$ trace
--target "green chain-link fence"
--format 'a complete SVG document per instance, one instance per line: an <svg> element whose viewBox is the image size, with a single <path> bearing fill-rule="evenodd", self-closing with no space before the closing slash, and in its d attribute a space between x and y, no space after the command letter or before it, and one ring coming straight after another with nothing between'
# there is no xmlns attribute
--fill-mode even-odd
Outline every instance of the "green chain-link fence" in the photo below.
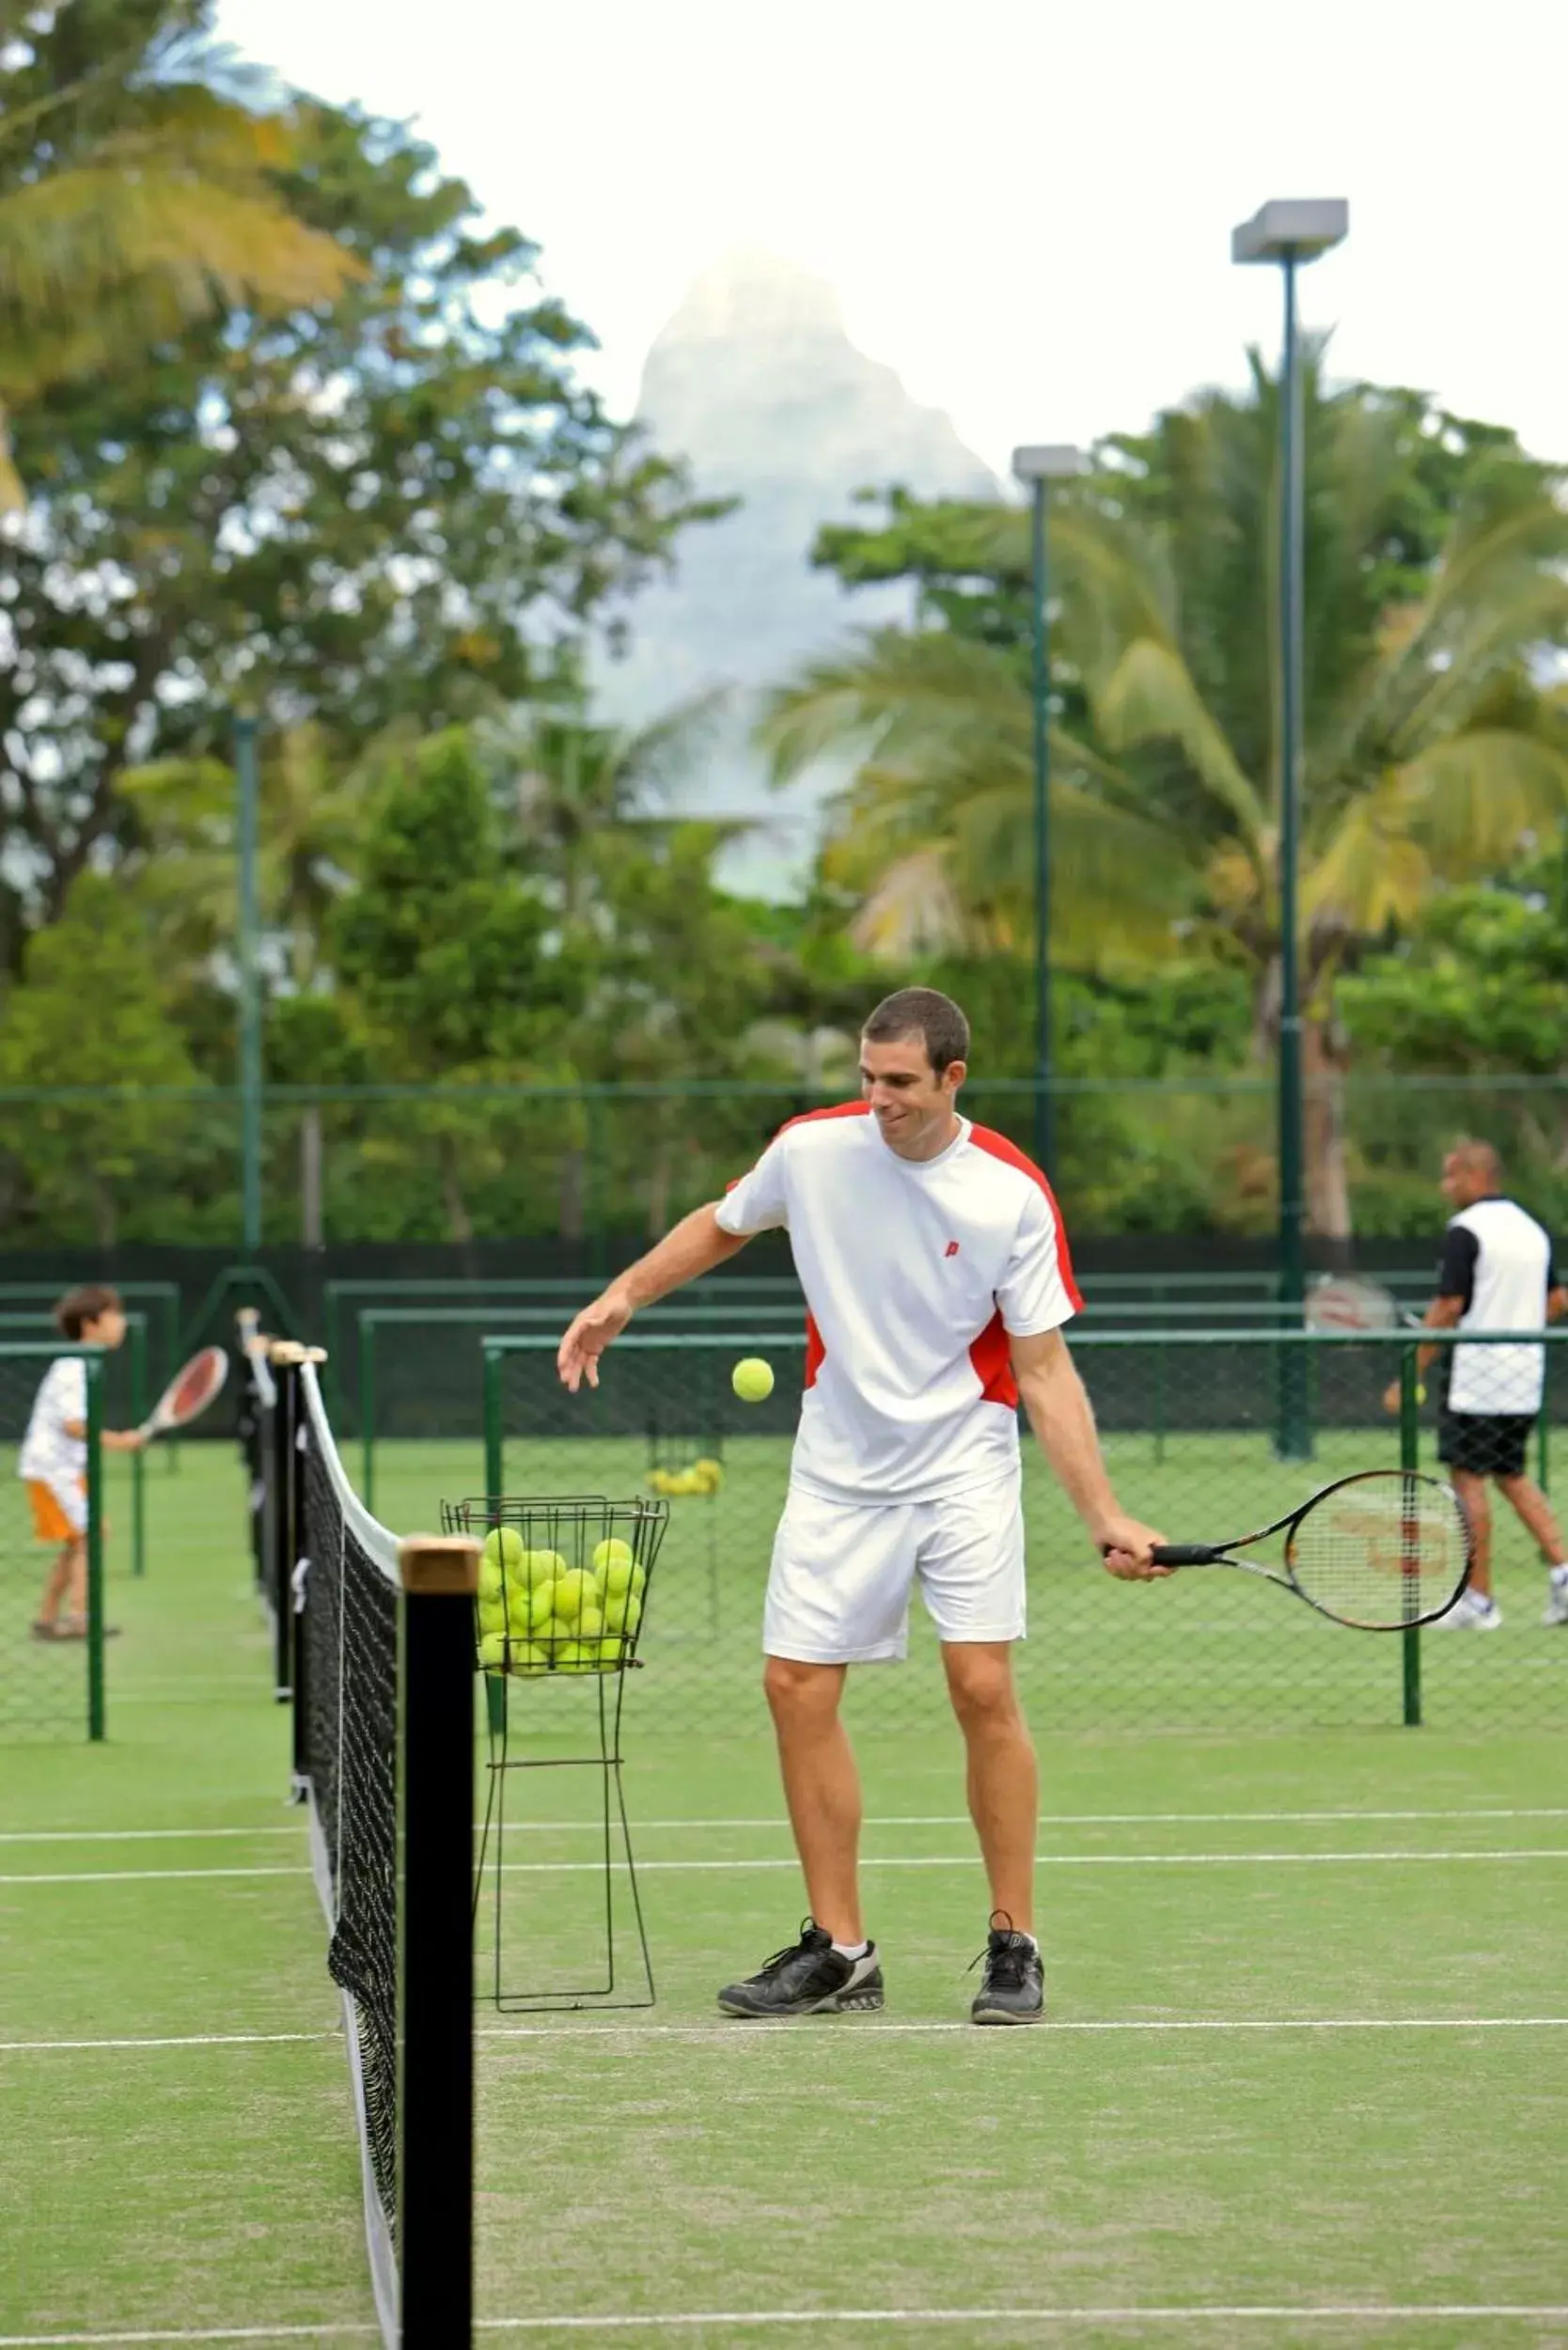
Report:
<svg viewBox="0 0 1568 2350"><path fill-rule="evenodd" d="M591 1292L578 1299L510 1308L482 1305L362 1307L355 1312L353 1344L327 1363L333 1419L345 1442L351 1432L358 1437L358 1473L362 1499L375 1507L380 1448L387 1439L396 1443L404 1476L421 1469L417 1447L438 1448L454 1436L476 1432L479 1415L479 1341L490 1330L512 1324L553 1351L572 1316ZM719 1331L753 1324L793 1339L802 1322L799 1304L729 1306L713 1297L688 1292L648 1308L637 1319L637 1329ZM441 1450L427 1454L432 1466L444 1460Z"/></svg>
<svg viewBox="0 0 1568 2350"><path fill-rule="evenodd" d="M42 1340L0 1341L0 1744L104 1735L102 1648L102 1449L105 1361L100 1351ZM29 1490L19 1475L20 1450L39 1386L52 1362L64 1355L80 1355L86 1363L87 1389L87 1538L88 1637L47 1642L33 1635L47 1575L62 1545L38 1538Z"/></svg>
<svg viewBox="0 0 1568 2350"><path fill-rule="evenodd" d="M1031 1720L1041 1731L1139 1732L1381 1728L1413 1716L1453 1730L1568 1727L1568 1632L1542 1624L1546 1578L1531 1544L1499 1496L1493 1500L1497 1581L1505 1622L1494 1633L1435 1628L1414 1637L1352 1634L1250 1576L1192 1570L1150 1587L1113 1582L1087 1554L1085 1535L1025 1432L1030 1636L1019 1652L1019 1678ZM644 1631L644 1671L629 1693L630 1728L738 1734L765 1729L758 1654L762 1598L798 1410L804 1343L763 1325L716 1332L628 1333L604 1359L601 1387L570 1397L556 1378L554 1339L490 1334L484 1341L488 1490L519 1497L593 1493L622 1499L647 1489L651 1472L717 1459L723 1479L713 1493L676 1494ZM1435 1465L1437 1369L1425 1407L1415 1410L1415 1335L1268 1334L1244 1331L1085 1334L1072 1338L1121 1503L1177 1540L1221 1540L1274 1520L1333 1477L1365 1466ZM900 1731L928 1723L942 1701L937 1647L917 1599L911 1610L910 1663L852 1673L847 1715L866 1729ZM1546 1338L1549 1377L1530 1465L1549 1473L1553 1436L1568 1418L1568 1330ZM776 1371L775 1394L760 1407L738 1402L729 1382L736 1358L763 1354ZM1303 1402L1309 1458L1279 1458L1282 1402L1294 1419ZM1404 1419L1384 1402L1403 1371L1409 1395Z"/></svg>

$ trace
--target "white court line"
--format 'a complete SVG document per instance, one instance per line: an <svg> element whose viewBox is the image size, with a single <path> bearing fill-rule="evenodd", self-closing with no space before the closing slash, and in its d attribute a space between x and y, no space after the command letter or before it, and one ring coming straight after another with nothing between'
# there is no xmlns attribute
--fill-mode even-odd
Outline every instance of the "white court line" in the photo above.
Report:
<svg viewBox="0 0 1568 2350"><path fill-rule="evenodd" d="M1568 1846L1554 1848L1434 1850L1380 1850L1310 1853L1264 1851L1226 1853L1035 1855L1041 1868L1126 1868L1360 1865L1373 1864L1568 1861ZM280 1865L175 1870L120 1870L0 1874L0 1887L127 1884L308 1876L309 1869ZM799 1861L792 1855L731 1858L646 1859L636 1862L638 1874L720 1872L796 1870ZM867 1870L965 1868L979 1865L979 1851L954 1856L861 1856L860 1867ZM598 1873L604 1864L595 1860L504 1863L504 1873Z"/></svg>
<svg viewBox="0 0 1568 2350"><path fill-rule="evenodd" d="M310 1876L309 1867L277 1865L272 1866L197 1868L176 1870L92 1871L70 1872L22 1872L0 1874L0 1887L165 1882L292 1877Z"/></svg>
<svg viewBox="0 0 1568 2350"><path fill-rule="evenodd" d="M231 1826L140 1828L103 1830L75 1828L18 1831L0 1831L0 1845L87 1841L102 1842L177 1841L284 1836L305 1839L307 1831L303 1818L290 1824L250 1827Z"/></svg>
<svg viewBox="0 0 1568 2350"><path fill-rule="evenodd" d="M751 2328L855 2325L940 2326L991 2324L1091 2325L1201 2324L1218 2321L1309 2322L1533 2321L1568 2319L1568 2304L1342 2304L1123 2306L1088 2305L1032 2308L879 2309L585 2315L580 2313L475 2319L475 2332L559 2332L670 2330L705 2327ZM132 2350L138 2345L374 2338L377 2326L351 2321L312 2325L11 2335L0 2336L0 2350Z"/></svg>
<svg viewBox="0 0 1568 2350"><path fill-rule="evenodd" d="M1050 2018L1029 2029L1044 2036L1090 2034L1299 2032L1568 2029L1568 2017L1344 2017L1058 2020ZM577 2024L478 2027L477 2038L505 2040L536 2038L612 2036L620 2039L647 2036L763 2042L818 2019L793 2019L793 2023L770 2023L767 2019L717 2019L703 2025L608 2025ZM975 2033L972 2022L956 2020L860 2023L853 2028L857 2038L916 2034Z"/></svg>
<svg viewBox="0 0 1568 2350"><path fill-rule="evenodd" d="M1568 1806L1560 1808L1357 1810L1136 1813L1042 1814L1042 1825L1047 1827L1155 1825L1411 1823L1424 1821L1496 1821L1568 1819ZM177 1841L305 1835L303 1824L255 1826L176 1827L113 1829L69 1828L0 1832L0 1845L75 1841ZM633 1818L633 1827L640 1831L788 1830L787 1817L774 1815L751 1818ZM869 1828L968 1826L968 1814L870 1816L863 1824ZM508 1820L508 1833L603 1832L601 1822L578 1819L570 1821Z"/></svg>
<svg viewBox="0 0 1568 2350"><path fill-rule="evenodd" d="M1090 2034L1403 2031L1568 2030L1568 2016L1470 2016L1049 2019L1032 2029L1044 2035ZM836 2035L830 2029L812 2029L819 2019L799 2019L782 2027L761 2019L716 2018L703 2024L559 2023L476 2027L476 2038L506 2041L577 2037L710 2039L759 2044L777 2037L780 2029L830 2043ZM342 2038L338 2029L306 2031L0 2042L0 2054L158 2050L323 2043ZM846 2028L855 2038L975 2031L973 2024L959 2020L867 2022L862 2019Z"/></svg>
<svg viewBox="0 0 1568 2350"><path fill-rule="evenodd" d="M0 2054L65 2051L120 2051L312 2044L342 2038L340 2029L327 2029L319 2030L62 2040L0 2042Z"/></svg>

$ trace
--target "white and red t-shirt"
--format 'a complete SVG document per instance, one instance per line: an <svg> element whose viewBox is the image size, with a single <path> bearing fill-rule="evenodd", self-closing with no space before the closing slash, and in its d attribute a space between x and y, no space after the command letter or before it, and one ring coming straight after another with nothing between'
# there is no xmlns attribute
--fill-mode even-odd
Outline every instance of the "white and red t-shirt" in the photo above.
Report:
<svg viewBox="0 0 1568 2350"><path fill-rule="evenodd" d="M808 1308L806 1391L793 1459L793 1480L832 1499L915 1501L1000 1477L1018 1464L1017 1393L1008 1339L1050 1331L1081 1308L1058 1212L1043 1174L1006 1137L963 1120L954 1141L936 1158L914 1163L891 1151L863 1103L812 1113L787 1124L716 1211L723 1229L738 1236L786 1228Z"/></svg>

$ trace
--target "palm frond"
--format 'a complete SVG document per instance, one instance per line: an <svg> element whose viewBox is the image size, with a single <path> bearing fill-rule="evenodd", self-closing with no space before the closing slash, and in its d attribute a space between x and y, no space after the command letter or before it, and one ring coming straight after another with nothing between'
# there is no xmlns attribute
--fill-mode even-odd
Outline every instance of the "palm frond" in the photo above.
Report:
<svg viewBox="0 0 1568 2350"><path fill-rule="evenodd" d="M1260 844L1267 824L1266 812L1254 787L1238 765L1224 736L1199 694L1184 660L1176 650L1144 639L1128 644L1117 666L1095 695L1095 715L1112 747L1125 749L1163 738L1179 744L1206 790L1230 812L1249 843Z"/></svg>

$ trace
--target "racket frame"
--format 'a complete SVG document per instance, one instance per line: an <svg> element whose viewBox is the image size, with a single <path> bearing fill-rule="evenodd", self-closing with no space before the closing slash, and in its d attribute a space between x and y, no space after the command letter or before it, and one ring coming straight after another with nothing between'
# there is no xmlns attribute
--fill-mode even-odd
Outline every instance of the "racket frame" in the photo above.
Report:
<svg viewBox="0 0 1568 2350"><path fill-rule="evenodd" d="M191 1425L217 1400L227 1383L228 1368L227 1353L222 1348L214 1345L200 1349L181 1365L160 1395L151 1412L136 1432L145 1442L174 1430ZM169 1409L171 1402L197 1363L212 1359L219 1368L219 1374L201 1404L187 1414L177 1416Z"/></svg>
<svg viewBox="0 0 1568 2350"><path fill-rule="evenodd" d="M1442 1619L1468 1586L1474 1559L1474 1537L1466 1512L1450 1484L1418 1470L1380 1468L1353 1472L1320 1489L1294 1511L1261 1529L1218 1544L1164 1544L1152 1553L1154 1563L1177 1569L1203 1566L1221 1566L1245 1571L1289 1590L1324 1618L1350 1629L1377 1633L1403 1633ZM1431 1488L1447 1498L1464 1533L1464 1570L1444 1605L1381 1624L1340 1614L1311 1594L1296 1578L1293 1564L1294 1539L1303 1521L1323 1502L1351 1487L1372 1480L1382 1483L1393 1476L1401 1479L1405 1490L1402 1534L1406 1561L1402 1579L1407 1586L1412 1574L1409 1555L1416 1521L1408 1508L1411 1488ZM1284 1535L1284 1572L1235 1554L1278 1535Z"/></svg>

